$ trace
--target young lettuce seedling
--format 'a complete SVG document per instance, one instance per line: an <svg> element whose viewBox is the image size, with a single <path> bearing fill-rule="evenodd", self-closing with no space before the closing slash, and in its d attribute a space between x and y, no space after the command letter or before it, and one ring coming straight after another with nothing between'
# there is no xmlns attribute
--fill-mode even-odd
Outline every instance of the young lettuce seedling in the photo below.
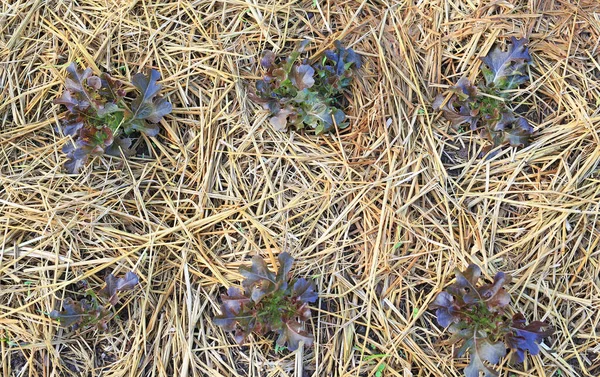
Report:
<svg viewBox="0 0 600 377"><path fill-rule="evenodd" d="M70 298L66 298L62 303L63 311L54 310L49 313L49 317L59 321L62 326L76 328L91 325L96 325L100 330L107 331L107 323L112 317L112 308L118 304L120 298L118 294L121 292L132 290L137 286L139 279L135 273L131 272L127 272L124 277L118 279L111 273L105 279L105 287L99 291L97 295L91 289L86 292L90 299L83 299L76 301Z"/></svg>
<svg viewBox="0 0 600 377"><path fill-rule="evenodd" d="M276 62L276 57L272 51L265 51L261 60L261 66L266 70L264 78L256 83L256 93L249 93L251 99L262 106L271 113L270 123L275 130L286 130L290 128L300 130L306 127L312 128L317 135L332 131L335 126L342 129L348 126L341 102L344 92L351 83L357 69L361 68L361 60L359 55L351 49L344 48L339 40L335 42L336 50L327 50L314 64L299 58L309 41L303 41L295 51L291 52L285 61Z"/></svg>
<svg viewBox="0 0 600 377"><path fill-rule="evenodd" d="M265 261L257 256L253 256L251 268L241 267L240 272L246 279L242 282L243 292L239 289L234 287L229 288L226 295L222 295L221 315L215 317L213 322L227 331L235 331L234 338L238 344L242 344L250 333L254 332L261 335L274 331L279 335L276 344L281 347L286 346L291 351L296 350L302 340L306 345L312 345L314 337L302 329L302 323L310 318L311 312L308 303L316 302L317 296L312 283L302 278L289 281L289 274L294 260L289 254L284 252L278 256L279 266L276 274L269 270Z"/></svg>
<svg viewBox="0 0 600 377"><path fill-rule="evenodd" d="M510 296L503 286L510 281L510 277L501 272L497 273L492 284L477 285L481 275L481 269L472 263L463 273L456 269L456 282L440 293L430 305L430 309L435 309L438 325L445 327L449 327L449 331L453 334L449 341L454 344L462 342L456 353L459 358L468 352L470 356L470 363L464 370L466 377L479 377L481 371L486 377L497 376L497 372L484 363L497 364L506 355L506 348L514 350L513 360L517 362L523 362L526 350L532 355L537 355L539 351L539 345L543 338L552 334L554 330L547 324L538 320L526 325L525 317L520 313L510 316L507 311L510 304Z"/></svg>
<svg viewBox="0 0 600 377"><path fill-rule="evenodd" d="M508 144L512 146L528 146L533 129L526 119L515 114L507 105L510 91L529 80L527 68L532 62L526 43L527 39L517 39L513 37L511 46L507 51L503 51L497 46L485 57L481 59L485 65L482 69L485 82L475 86L467 78L461 78L451 90L452 94L444 105L445 95L438 95L433 103L433 108L442 111L443 115L455 128L459 128L462 124L467 124L472 131L479 130L482 137L486 138L491 142L491 146L486 148L485 152L504 144Z"/></svg>
<svg viewBox="0 0 600 377"><path fill-rule="evenodd" d="M77 173L90 157L106 154L119 156L119 146L126 155L130 155L131 139L127 136L137 131L155 137L159 131L158 124L163 116L171 112L173 106L166 99L157 96L162 86L156 83L160 78L160 73L153 69L146 75L139 73L133 76L132 85L136 88L137 96L132 100L127 97L121 82L104 73L99 76L92 75L91 67L80 71L73 62L67 69L67 77L65 81L65 89L61 97L54 100L54 103L63 105L68 109L62 119L63 133L74 138L74 144L67 143L62 151L69 156L65 166L69 173Z"/></svg>

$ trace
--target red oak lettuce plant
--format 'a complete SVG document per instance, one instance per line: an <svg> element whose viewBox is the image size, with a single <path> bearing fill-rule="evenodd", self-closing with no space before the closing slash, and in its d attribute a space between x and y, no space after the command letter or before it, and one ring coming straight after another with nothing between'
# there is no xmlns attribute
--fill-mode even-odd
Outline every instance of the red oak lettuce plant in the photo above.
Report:
<svg viewBox="0 0 600 377"><path fill-rule="evenodd" d="M112 308L120 301L119 293L126 291L133 290L139 282L138 276L132 272L127 272L124 277L118 279L111 273L105 279L105 287L96 294L93 290L89 289L85 292L89 299L83 299L76 301L70 298L66 298L62 303L63 311L54 310L49 313L49 317L59 321L62 326L76 328L89 325L95 325L101 330L106 330L108 321L112 318L113 314Z"/></svg>
<svg viewBox="0 0 600 377"><path fill-rule="evenodd" d="M238 344L242 344L250 333L254 332L262 335L274 330L279 335L276 342L278 346L285 346L292 351L298 348L301 340L307 345L312 345L313 337L302 328L302 322L310 319L311 313L308 303L316 302L317 296L312 283L302 278L289 281L289 276L292 264L294 260L289 254L284 252L278 256L279 266L276 274L269 270L265 261L257 256L253 256L251 268L241 267L240 272L246 279L242 282L243 292L233 286L229 288L226 295L222 295L221 315L215 317L213 322L227 331L235 331L234 337Z"/></svg>
<svg viewBox="0 0 600 377"><path fill-rule="evenodd" d="M335 42L336 50L327 50L316 62L311 64L307 59L299 59L309 41L303 41L296 50L290 53L286 60L277 63L273 51L265 51L261 60L261 65L266 71L264 78L256 83L256 93L249 93L250 98L271 112L270 124L277 130L286 130L290 128L300 130L306 127L312 128L317 135L328 132L333 130L335 126L343 130L347 125L345 112L341 109L343 94L355 75L355 71L361 67L361 57L351 49L344 48L339 40Z"/></svg>
<svg viewBox="0 0 600 377"><path fill-rule="evenodd" d="M482 61L486 65L482 69L485 82L475 86L466 78L461 78L451 90L452 94L444 105L445 95L438 95L433 104L434 109L441 110L444 116L457 129L463 124L467 124L472 131L479 130L482 137L487 138L493 146L486 148L485 152L504 144L509 144L513 146L528 146L533 129L527 120L515 114L507 105L512 90L529 80L527 68L532 62L526 43L527 39L517 39L513 37L512 42L508 51L502 51L499 47L495 47Z"/></svg>
<svg viewBox="0 0 600 377"><path fill-rule="evenodd" d="M132 83L138 93L134 99L127 97L122 83L104 72L99 76L93 75L91 68L80 71L73 62L67 69L67 77L65 81L65 89L61 97L56 99L54 103L63 105L68 109L62 120L64 134L73 137L74 144L68 143L62 150L69 156L65 166L69 173L77 173L88 160L90 156L99 156L105 153L119 156L119 146L126 155L130 153L131 139L126 136L138 131L150 136L156 136L159 131L157 123L172 110L172 105L164 98L157 96L162 86L156 83L160 78L160 73L153 69L146 75L139 73L133 76Z"/></svg>
<svg viewBox="0 0 600 377"><path fill-rule="evenodd" d="M461 358L467 351L470 355L470 363L464 370L466 377L479 377L480 371L487 377L496 376L497 372L485 365L486 361L492 364L498 364L506 354L506 348L514 350L513 359L517 362L522 362L526 351L535 356L539 353L539 344L543 338L552 334L554 330L547 324L536 320L527 325L525 318L520 312L511 317L508 312L508 307L510 303L510 296L503 286L510 281L510 277L501 272L497 273L492 284L477 285L481 274L480 267L472 264L463 272L456 270L456 282L440 293L432 303L429 309L436 309L437 320L440 326L449 327L449 331L453 334L449 343L463 342L457 351L457 356Z"/></svg>

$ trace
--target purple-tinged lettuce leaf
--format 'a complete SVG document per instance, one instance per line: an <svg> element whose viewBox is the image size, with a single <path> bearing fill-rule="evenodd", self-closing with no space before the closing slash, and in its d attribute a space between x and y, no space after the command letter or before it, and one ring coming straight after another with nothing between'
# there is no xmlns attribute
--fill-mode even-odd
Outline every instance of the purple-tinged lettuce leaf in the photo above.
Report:
<svg viewBox="0 0 600 377"><path fill-rule="evenodd" d="M442 111L443 115L446 120L450 121L453 127L457 127L464 123L468 124L471 130L475 130L477 127L477 122L480 120L478 112L470 108L470 103L458 101L455 96L450 97L444 106L443 103L446 96L438 95L435 99L432 105L434 109Z"/></svg>
<svg viewBox="0 0 600 377"><path fill-rule="evenodd" d="M153 123L158 123L165 115L169 114L172 110L172 105L164 98L159 98L154 101L152 111L147 117L147 120Z"/></svg>
<svg viewBox="0 0 600 377"><path fill-rule="evenodd" d="M336 46L336 50L329 50L325 51L325 57L334 63L334 71L336 75L340 76L351 67L358 69L361 68L362 64L360 56L353 50L344 48L339 40L335 40L334 45Z"/></svg>
<svg viewBox="0 0 600 377"><path fill-rule="evenodd" d="M64 105L72 113L86 113L90 109L95 110L102 106L105 101L98 94L98 90L100 86L100 78L92 75L92 69L88 68L82 71L77 69L76 65L73 63L66 68L67 76L65 80L65 90L61 96L53 101L54 103Z"/></svg>
<svg viewBox="0 0 600 377"><path fill-rule="evenodd" d="M479 302L485 302L487 308L491 311L496 311L504 307L510 303L510 297L503 286L510 281L510 277L502 272L497 273L492 284L486 284L478 287L478 282L481 276L481 270L477 265L471 264L463 274L456 269L456 283L450 286L447 291L453 296L457 298L460 304L473 304Z"/></svg>
<svg viewBox="0 0 600 377"><path fill-rule="evenodd" d="M68 114L63 120L62 124L63 126L63 131L64 135L69 136L73 136L77 135L80 130L84 127L85 118L80 114Z"/></svg>
<svg viewBox="0 0 600 377"><path fill-rule="evenodd" d="M105 154L118 157L121 156L121 150L125 156L130 156L135 154L135 151L131 149L132 141L130 138L126 138L116 137L113 142L105 151Z"/></svg>
<svg viewBox="0 0 600 377"><path fill-rule="evenodd" d="M472 101L476 99L478 94L477 88L472 84L470 80L463 76L456 84L449 90L456 95L459 101L464 101L468 100Z"/></svg>
<svg viewBox="0 0 600 377"><path fill-rule="evenodd" d="M290 79L292 83L298 90L302 90L310 88L314 85L315 81L313 77L315 70L309 65L303 64L301 65L294 65L291 72Z"/></svg>
<svg viewBox="0 0 600 377"><path fill-rule="evenodd" d="M125 92L122 88L122 81L112 78L108 73L102 73L100 77L101 79L101 85L98 93L109 101L114 103L118 103L125 96Z"/></svg>
<svg viewBox="0 0 600 377"><path fill-rule="evenodd" d="M511 278L502 272L498 272L494 278L494 283L485 285L478 289L481 297L486 301L486 304L491 311L496 311L500 309L505 307L510 304L510 296L504 287L504 285L510 282Z"/></svg>
<svg viewBox="0 0 600 377"><path fill-rule="evenodd" d="M440 292L436 297L434 301L430 304L429 309L436 309L436 315L437 321L439 325L445 328L451 325L451 324L459 322L462 318L455 311L459 308L454 304L454 299L452 295L446 292Z"/></svg>
<svg viewBox="0 0 600 377"><path fill-rule="evenodd" d="M107 299L114 306L118 303L119 299L118 293L134 289L139 282L139 278L135 273L131 272L127 272L124 277L118 279L111 273L105 277L105 287L99 291L99 295Z"/></svg>
<svg viewBox="0 0 600 377"><path fill-rule="evenodd" d="M117 279L116 286L116 290L119 292L127 291L132 290L136 287L139 282L139 278L138 277L135 273L131 272L127 272L123 278L121 278Z"/></svg>
<svg viewBox="0 0 600 377"><path fill-rule="evenodd" d="M272 75L269 79L269 81L273 83L273 86L280 85L288 78L288 73L282 68L277 68L272 70Z"/></svg>
<svg viewBox="0 0 600 377"><path fill-rule="evenodd" d="M82 104L79 109L82 111L86 109L90 106L95 107L97 103L94 92L98 89L93 88L90 84L94 84L96 76L92 76L92 69L88 68L82 71L82 70L77 69L75 63L71 63L67 68L67 76L65 80L65 88L70 92L71 96L76 97Z"/></svg>
<svg viewBox="0 0 600 377"><path fill-rule="evenodd" d="M67 327L73 326L75 329L85 322L89 321L90 317L94 316L93 312L95 309L87 300L83 299L80 301L75 301L70 298L66 298L63 302L63 310L61 311L54 310L49 313L49 317L59 321L62 326Z"/></svg>
<svg viewBox="0 0 600 377"><path fill-rule="evenodd" d="M481 297L477 289L477 283L481 275L481 270L476 264L472 264L463 272L457 269L455 270L456 278L456 282L448 287L447 291L461 303L471 304L480 301Z"/></svg>
<svg viewBox="0 0 600 377"><path fill-rule="evenodd" d="M543 322L537 321L532 322L528 325L526 325L526 319L521 313L517 313L512 317L511 331L506 336L507 345L514 350L514 360L520 363L524 361L525 351L529 351L530 355L537 355L539 352L539 348L538 344L546 337L552 334L554 331L551 326Z"/></svg>
<svg viewBox="0 0 600 377"><path fill-rule="evenodd" d="M74 152L75 158L80 159L87 155L96 156L102 155L104 153L104 149L112 144L113 140L113 134L111 129L107 127L97 128L89 127L85 127L80 130L79 137L76 142L77 147Z"/></svg>
<svg viewBox="0 0 600 377"><path fill-rule="evenodd" d="M134 110L133 119L144 119L150 112L151 103L158 94L162 86L156 82L160 79L160 74L157 70L151 69L148 75L140 73L135 74L132 79L132 84L138 89L139 93L132 105L132 110Z"/></svg>
<svg viewBox="0 0 600 377"><path fill-rule="evenodd" d="M99 156L104 154L106 148L112 145L114 138L111 129L107 127L99 129L92 126L84 126L78 130L77 138L73 146L70 142L63 147L63 152L67 154L68 160L65 164L65 166L70 174L74 174L78 173L80 169L88 160L90 156Z"/></svg>
<svg viewBox="0 0 600 377"><path fill-rule="evenodd" d="M445 118L450 121L453 127L457 127L464 123L468 123L470 130L475 130L480 119L480 115L478 110L474 108L474 104L477 99L477 88L466 78L464 77L459 80L455 86L450 89L453 94L444 105L445 96L440 94L434 100L432 105L435 110L441 110Z"/></svg>
<svg viewBox="0 0 600 377"><path fill-rule="evenodd" d="M264 68L268 70L272 68L275 62L275 54L270 50L265 50L262 55L260 62L260 65Z"/></svg>
<svg viewBox="0 0 600 377"><path fill-rule="evenodd" d="M95 91L98 91L101 87L101 80L99 77L95 76L91 76L86 80L87 85Z"/></svg>
<svg viewBox="0 0 600 377"><path fill-rule="evenodd" d="M532 61L527 47L525 47L528 39L517 39L511 36L511 44L507 51L503 51L500 47L496 46L487 56L481 59L487 67L482 69L487 85L503 90L513 89L530 79L526 71L527 67Z"/></svg>
<svg viewBox="0 0 600 377"><path fill-rule="evenodd" d="M156 124L146 122L144 119L137 119L124 124L124 130L126 134L130 134L135 131L139 131L149 137L156 137L159 133L160 129L158 125Z"/></svg>
<svg viewBox="0 0 600 377"><path fill-rule="evenodd" d="M295 318L298 320L303 321L307 321L310 319L311 315L311 311L309 305L308 307L308 303L304 303L299 306L298 305L301 301L298 300L296 303L296 310L294 314L291 318L293 319Z"/></svg>
<svg viewBox="0 0 600 377"><path fill-rule="evenodd" d="M117 112L121 112L124 111L120 108L114 103L110 102L105 104L98 107L97 114L98 117L103 118L110 114L112 114Z"/></svg>
<svg viewBox="0 0 600 377"><path fill-rule="evenodd" d="M455 357L462 357L473 347L474 341L474 334L476 330L470 326L465 322L463 321L456 324L452 324L448 329L452 336L448 341L449 344L456 344L463 340L463 344L455 350Z"/></svg>
<svg viewBox="0 0 600 377"><path fill-rule="evenodd" d="M53 101L55 104L64 105L71 113L81 112L85 111L89 106L89 101L81 96L73 96L69 90L65 90L61 96Z"/></svg>
<svg viewBox="0 0 600 377"><path fill-rule="evenodd" d="M68 158L65 166L68 172L77 173L92 156L98 156L106 153L119 156L121 148L126 156L135 153L130 149L131 139L122 137L124 132L128 134L134 131L140 131L149 136L156 136L160 130L157 124L165 114L171 112L173 106L165 99L157 96L161 86L155 83L160 76L157 71L152 70L147 77L141 74L134 75L133 84L141 94L129 106L122 83L105 73L99 76L92 75L92 69L78 70L74 63L67 68L67 76L65 80L65 89L61 96L53 101L57 104L64 105L68 110L62 120L62 129L64 134L73 137L74 144L68 143L62 148Z"/></svg>
<svg viewBox="0 0 600 377"><path fill-rule="evenodd" d="M264 109L269 110L271 114L269 121L275 130L282 131L290 129L301 130L308 126L313 129L316 135L330 131L337 127L343 130L347 125L345 113L340 108L343 97L343 91L350 83L353 76L353 72L361 66L360 57L353 50L343 48L340 43L336 41L337 51L327 50L322 58L311 64L306 59L301 60L300 55L309 41L302 41L295 51L291 52L283 64L277 64L274 54L270 51L264 51L260 65L267 70L265 76L255 84L256 92L247 93L251 100L262 105Z"/></svg>
<svg viewBox="0 0 600 377"><path fill-rule="evenodd" d="M304 51L306 47L311 41L305 39L297 43L295 50L291 52L287 58L285 64L281 68L286 75L290 73L294 65L297 61L300 56Z"/></svg>
<svg viewBox="0 0 600 377"><path fill-rule="evenodd" d="M302 321L310 320L311 312L307 302L314 302L317 298L313 284L303 279L299 279L289 282L289 274L294 260L289 254L284 252L278 255L279 266L276 273L271 272L262 258L255 256L250 267L240 267L240 272L246 279L241 283L244 288L243 294L239 289L232 287L228 289L227 295L222 295L221 314L214 317L214 323L221 327L226 331L235 331L234 338L239 344L243 343L250 333L265 334L272 330L279 334L278 344L283 345L288 344L291 350L296 349L300 341L304 341L307 345L312 344L312 337L307 332L300 329Z"/></svg>
<svg viewBox="0 0 600 377"><path fill-rule="evenodd" d="M65 168L69 174L77 174L83 167L88 160L88 158L78 159L74 158L73 155L75 148L70 142L63 147L62 151L67 155L67 159L64 165Z"/></svg>
<svg viewBox="0 0 600 377"><path fill-rule="evenodd" d="M283 131L287 130L288 118L292 113L293 115L293 111L287 108L286 108L279 110L276 115L270 118L269 121L275 131Z"/></svg>
<svg viewBox="0 0 600 377"><path fill-rule="evenodd" d="M238 323L242 328L246 328L248 333L252 331L253 326L249 327L252 322L256 320L256 311L251 306L251 299L242 294L238 288L230 287L227 292L227 295L221 295L222 301L221 314L214 317L214 323L219 326L223 327L224 331L235 331ZM245 337L245 335L239 339L238 343L242 343ZM238 339L236 336L236 342Z"/></svg>
<svg viewBox="0 0 600 377"><path fill-rule="evenodd" d="M272 292L277 288L276 283L276 275L268 269L266 262L260 256L254 256L252 259L252 264L250 268L246 267L240 267L240 272L245 278L242 284L246 292L251 292L250 296L255 303L259 303L262 297Z"/></svg>
<svg viewBox="0 0 600 377"><path fill-rule="evenodd" d="M492 343L486 338L479 338L474 334L473 341L473 345L470 350L470 363L464 370L466 377L479 377L481 372L486 377L494 377L498 375L498 373L484 364L484 360L494 365L498 364L505 355L506 353L506 348L503 342Z"/></svg>
<svg viewBox="0 0 600 377"><path fill-rule="evenodd" d="M119 298L117 293L133 289L138 284L138 276L129 271L124 278L116 279L113 274L109 274L106 279L106 287L95 294L89 289L87 295L91 296L91 300L82 299L77 301L67 297L62 304L64 310L60 311L54 310L48 314L50 318L58 320L62 326L77 328L82 326L91 325L95 325L101 330L107 330L107 323L112 316L111 308L117 304Z"/></svg>
<svg viewBox="0 0 600 377"><path fill-rule="evenodd" d="M305 331L301 329L302 324L294 321L289 321L285 323L285 326L279 332L279 336L276 342L279 346L283 347L287 346L290 351L294 351L298 349L300 342L304 342L305 346L311 346L313 343L313 336L309 334Z"/></svg>
<svg viewBox="0 0 600 377"><path fill-rule="evenodd" d="M502 138L501 143L508 143L512 146L525 146L529 145L530 138L534 128L527 122L527 120L521 117L515 116L511 113L507 113L503 113L500 121L495 125L494 130L496 132L501 132L501 136Z"/></svg>
<svg viewBox="0 0 600 377"><path fill-rule="evenodd" d="M482 136L491 141L492 145L488 150L506 144L516 147L529 146L533 129L526 119L514 115L513 113L506 110L500 116L500 120L486 129L482 130ZM487 157L489 158L493 157L497 152L493 152Z"/></svg>
<svg viewBox="0 0 600 377"><path fill-rule="evenodd" d="M133 101L131 105L131 109L133 113L131 117L132 121L126 124L124 128L126 133L136 130L144 133L149 136L156 136L159 128L155 125L148 125L146 121L153 123L157 123L161 120L163 116L169 114L172 110L172 105L163 98L156 98L162 86L156 82L160 79L160 73L153 69L146 75L139 73L132 78L132 82L139 92L139 94Z"/></svg>
<svg viewBox="0 0 600 377"><path fill-rule="evenodd" d="M224 331L234 331L238 322L237 316L239 313L239 311L235 311L229 306L223 305L221 309L221 314L213 318L213 322L218 326L222 327ZM222 299L225 300L225 299L222 295Z"/></svg>
<svg viewBox="0 0 600 377"><path fill-rule="evenodd" d="M289 253L283 252L278 255L278 260L279 264L276 276L276 280L279 288L283 290L287 289L287 284L289 276L294 260Z"/></svg>
<svg viewBox="0 0 600 377"><path fill-rule="evenodd" d="M313 283L306 280L307 279L300 278L294 283L292 291L292 297L294 297L299 301L303 303L307 303L308 302L313 303L318 299L318 295L313 288L315 288Z"/></svg>
<svg viewBox="0 0 600 377"><path fill-rule="evenodd" d="M242 294L242 293L239 289L234 287L230 287L227 292L227 295L222 295L223 307L229 310L234 313L239 313L243 308L251 303L251 299Z"/></svg>

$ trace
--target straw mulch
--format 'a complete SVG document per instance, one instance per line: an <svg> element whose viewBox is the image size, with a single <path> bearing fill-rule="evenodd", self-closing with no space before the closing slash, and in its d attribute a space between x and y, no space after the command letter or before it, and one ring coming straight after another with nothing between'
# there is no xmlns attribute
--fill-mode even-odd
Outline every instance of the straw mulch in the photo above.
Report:
<svg viewBox="0 0 600 377"><path fill-rule="evenodd" d="M525 312L528 319L550 321L557 331L545 341L539 357L529 357L523 365L502 362L502 376L600 376L600 111L600 4L595 0L258 1L58 0L3 0L0 4L0 376L374 376L379 369L383 376L461 376L466 359L455 359L428 305L453 275L454 268L479 263L488 278L500 270L510 274L514 310ZM51 103L62 89L66 65L72 61L125 78L153 66L162 73L165 94L175 107L162 123L159 138L142 140L150 154L129 159L98 158L77 176L64 173L62 147L68 140L55 130L62 108ZM257 57L266 48L286 53L301 38L311 38L310 54L317 54L339 38L362 55L365 65L349 96L351 127L339 134L316 137L308 133L277 133L270 128L265 111L248 100L249 85L258 77ZM484 143L477 135L455 133L431 106L432 98L463 76L477 76L481 57L497 42L505 43L510 36L529 37L534 63L531 82L520 90L537 136L531 146L521 150L507 149L490 161L476 158ZM238 268L258 254L273 262L282 250L293 254L295 276L314 278L321 292L308 327L315 335L315 346L276 354L273 336L251 337L243 348L213 323L224 287L241 284ZM66 297L74 297L85 281L91 288L101 288L106 273L121 275L132 269L140 276L139 290L127 295L107 333L89 327L72 332L46 317Z"/></svg>

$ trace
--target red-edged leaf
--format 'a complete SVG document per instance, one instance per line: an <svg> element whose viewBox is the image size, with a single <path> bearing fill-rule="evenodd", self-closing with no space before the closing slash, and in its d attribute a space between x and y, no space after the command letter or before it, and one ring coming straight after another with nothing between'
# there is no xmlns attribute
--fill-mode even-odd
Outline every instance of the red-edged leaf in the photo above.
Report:
<svg viewBox="0 0 600 377"><path fill-rule="evenodd" d="M62 124L63 126L63 131L64 135L71 136L76 136L80 130L84 127L85 123L85 117L81 114L68 114L63 120Z"/></svg>
<svg viewBox="0 0 600 377"><path fill-rule="evenodd" d="M281 289L286 289L289 276L294 260L289 253L285 252L279 254L278 259L279 264L277 273L276 278L278 284Z"/></svg>
<svg viewBox="0 0 600 377"><path fill-rule="evenodd" d="M527 65L531 64L531 58L528 49L525 45L528 39L517 39L511 36L511 44L506 52L501 49L497 46L485 57L481 59L487 67L482 69L488 86L492 85L500 89L514 89L529 79L526 69Z"/></svg>
<svg viewBox="0 0 600 377"><path fill-rule="evenodd" d="M78 69L74 62L67 67L67 76L65 80L65 87L71 94L71 96L76 97L83 103L84 101L89 106L96 108L99 102L96 98L96 79L100 80L96 76L92 76L92 71L90 67L82 71Z"/></svg>
<svg viewBox="0 0 600 377"><path fill-rule="evenodd" d="M266 262L258 256L254 256L252 259L252 264L250 268L244 267L240 267L240 273L246 278L242 283L244 288L247 292L251 292L251 297L254 302L259 303L262 297L276 289L276 275L268 269Z"/></svg>
<svg viewBox="0 0 600 377"><path fill-rule="evenodd" d="M484 360L494 365L499 363L506 353L506 348L503 342L492 343L491 344L487 338L480 338L474 337L473 346L470 351L470 363L464 370L466 377L479 377L481 372L486 377L494 377L498 375L498 373L484 364Z"/></svg>
<svg viewBox="0 0 600 377"><path fill-rule="evenodd" d="M265 50L261 58L260 63L262 67L268 70L272 68L274 64L275 60L275 54L271 51L269 50Z"/></svg>
<svg viewBox="0 0 600 377"><path fill-rule="evenodd" d="M122 278L117 279L112 273L108 275L105 279L105 286L101 291L100 289L99 295L103 297L108 299L110 303L114 306L118 303L119 299L118 292L126 291L134 289L139 282L139 278L135 273L131 272L127 272L125 276Z"/></svg>
<svg viewBox="0 0 600 377"><path fill-rule="evenodd" d="M447 291L455 297L455 298L468 304L481 300L481 298L477 288L477 283L481 275L481 270L476 264L472 264L463 272L457 269L455 270L456 278L456 282L449 287L448 287Z"/></svg>
<svg viewBox="0 0 600 377"><path fill-rule="evenodd" d="M112 78L108 73L102 73L100 77L101 79L101 86L98 93L108 100L112 102L116 103L124 97L125 93L122 88L122 81Z"/></svg>
<svg viewBox="0 0 600 377"><path fill-rule="evenodd" d="M476 87L472 84L470 80L463 76L456 84L456 85L449 90L456 95L459 101L474 100L477 98L478 91Z"/></svg>
<svg viewBox="0 0 600 377"><path fill-rule="evenodd" d="M78 136L74 147L69 143L63 148L63 152L67 153L69 160L64 164L69 173L78 173L79 169L86 163L90 156L99 156L103 154L106 148L112 144L114 139L112 131L108 127L96 128L92 126L85 126L79 129Z"/></svg>
<svg viewBox="0 0 600 377"><path fill-rule="evenodd" d="M510 304L510 296L504 287L504 285L510 282L511 278L502 272L499 272L495 275L493 284L489 284L482 286L479 290L480 296L486 301L487 305L490 310L495 311L506 306Z"/></svg>
<svg viewBox="0 0 600 377"><path fill-rule="evenodd" d="M302 324L294 321L286 322L282 330L280 330L278 339L277 340L277 344L282 347L286 346L290 351L295 351L299 346L301 341L307 346L311 346L313 343L313 336L304 330L301 330Z"/></svg>
<svg viewBox="0 0 600 377"><path fill-rule="evenodd" d="M292 67L291 75L290 76L292 84L295 85L298 90L303 90L307 88L311 88L315 83L314 77L315 71L310 65L303 64Z"/></svg>
<svg viewBox="0 0 600 377"><path fill-rule="evenodd" d="M134 131L140 131L149 136L156 136L159 131L158 125L154 124L160 121L164 115L171 112L172 106L166 99L157 97L161 86L157 84L160 74L153 69L147 76L140 74L134 75L133 84L140 93L129 108L121 82L104 73L100 77L92 75L92 69L78 70L74 63L67 68L64 93L53 102L66 106L68 111L62 122L64 135L73 136L75 145L68 144L63 149L68 158L65 166L68 172L77 173L92 156L98 156L106 153L120 155L120 149L127 155L132 155L130 139L122 137L123 132L129 134Z"/></svg>
<svg viewBox="0 0 600 377"><path fill-rule="evenodd" d="M523 362L525 353L526 350L532 355L537 355L539 352L539 348L538 344L546 337L552 334L554 331L551 326L546 323L538 321L531 322L529 325L526 325L526 318L520 313L518 313L513 316L511 327L510 327L512 331L506 335L506 341L509 347L515 351L514 358L517 362Z"/></svg>
<svg viewBox="0 0 600 377"><path fill-rule="evenodd" d="M309 302L314 302L317 300L318 296L314 289L314 284L313 284L305 279L301 278L294 283L292 291L292 297L299 301L304 303Z"/></svg>
<svg viewBox="0 0 600 377"><path fill-rule="evenodd" d="M473 130L477 128L477 123L480 118L477 112L471 109L469 103L459 101L456 95L452 95L444 105L445 96L439 94L435 99L432 105L434 109L442 111L443 115L446 120L450 121L453 127L457 127L464 123L469 124L469 128Z"/></svg>
<svg viewBox="0 0 600 377"><path fill-rule="evenodd" d="M300 330L301 322L310 319L311 312L307 302L313 302L317 297L313 285L304 279L299 279L293 282L292 287L288 286L288 281L293 259L289 254L284 252L278 255L279 266L276 274L269 270L266 262L258 256L253 257L251 267L240 267L240 272L246 279L242 282L245 292L231 286L226 295L222 295L221 313L214 317L214 323L228 331L235 331L235 339L240 345L252 331L258 334L265 334L270 331L277 331L279 335L279 341L281 345L290 344L290 349L296 349L299 341L304 340L306 344L312 344L312 337L304 331Z"/></svg>
<svg viewBox="0 0 600 377"><path fill-rule="evenodd" d="M146 75L139 73L133 76L132 82L139 92L139 94L133 101L131 107L133 113L131 117L132 121L124 125L125 132L129 133L135 130L142 132L149 136L156 136L158 133L158 127L146 122L157 123L161 120L163 116L169 114L172 110L172 106L166 99L157 97L162 86L156 82L160 79L160 73L153 69Z"/></svg>
<svg viewBox="0 0 600 377"><path fill-rule="evenodd" d="M81 112L86 110L90 105L86 98L82 98L79 96L74 97L69 90L65 90L61 96L53 101L56 104L61 104L65 106L70 112Z"/></svg>
<svg viewBox="0 0 600 377"><path fill-rule="evenodd" d="M287 129L287 125L288 121L287 120L289 115L293 112L285 108L280 110L277 114L269 119L269 121L275 131L286 131Z"/></svg>
<svg viewBox="0 0 600 377"><path fill-rule="evenodd" d="M133 85L138 89L139 93L138 97L132 101L133 119L146 119L154 123L156 123L165 115L171 112L171 104L156 97L161 89L161 85L156 82L160 79L160 73L153 69L146 75L139 73L135 75L132 80Z"/></svg>
<svg viewBox="0 0 600 377"><path fill-rule="evenodd" d="M251 306L251 300L240 292L238 288L230 287L227 292L227 295L222 295L221 315L215 316L213 320L215 324L221 327L226 331L233 331L236 329L236 325L239 323L241 327L248 326L253 319L255 319L255 312ZM252 328L247 331L250 332ZM237 342L241 343L242 341Z"/></svg>
<svg viewBox="0 0 600 377"><path fill-rule="evenodd" d="M75 301L70 298L66 298L63 302L63 310L61 311L54 310L49 313L49 317L59 321L62 326L68 327L72 326L76 328L88 319L94 313L91 313L94 309L87 300Z"/></svg>
<svg viewBox="0 0 600 377"><path fill-rule="evenodd" d="M460 316L456 312L458 308L455 304L453 296L446 292L440 292L436 297L434 301L430 304L429 309L436 309L436 316L438 324L444 328L449 326L453 323L460 321Z"/></svg>
<svg viewBox="0 0 600 377"><path fill-rule="evenodd" d="M341 41L337 40L334 43L336 47L336 50L328 50L324 53L326 58L330 60L333 64L333 72L338 76L343 76L345 72L348 72L350 68L358 69L362 66L362 62L360 56L355 51L351 49L347 49L343 47Z"/></svg>
<svg viewBox="0 0 600 377"><path fill-rule="evenodd" d="M127 272L123 278L119 278L117 281L116 290L120 292L132 290L136 287L139 282L139 278L138 277L135 273L131 272Z"/></svg>
<svg viewBox="0 0 600 377"><path fill-rule="evenodd" d="M494 127L494 131L501 132L502 137L499 143L507 143L513 146L525 146L529 145L530 139L533 132L533 127L530 126L526 119L516 116L509 112L503 112L500 120Z"/></svg>
<svg viewBox="0 0 600 377"><path fill-rule="evenodd" d="M130 149L132 142L131 138L123 138L119 137L115 138L113 144L106 149L105 152L106 154L118 157L122 156L121 155L121 150L125 156L130 156L136 153L134 150Z"/></svg>

